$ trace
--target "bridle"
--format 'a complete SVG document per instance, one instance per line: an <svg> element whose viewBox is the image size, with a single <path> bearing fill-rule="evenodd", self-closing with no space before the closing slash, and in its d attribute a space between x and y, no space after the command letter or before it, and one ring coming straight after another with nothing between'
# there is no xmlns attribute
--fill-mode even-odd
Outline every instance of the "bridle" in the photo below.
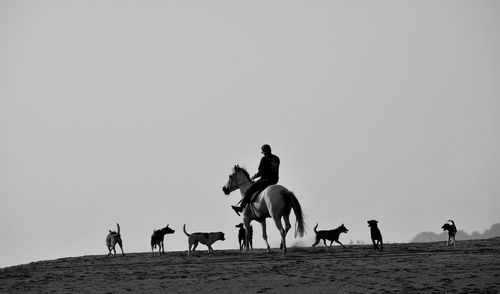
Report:
<svg viewBox="0 0 500 294"><path fill-rule="evenodd" d="M230 187L235 190L239 188L244 184L249 183L253 182L252 181L245 177L247 179L243 182L239 183L235 186L232 185L233 179L233 177L237 174L235 173L241 172L239 171L237 172L236 172L232 175L231 175L230 179L231 183Z"/></svg>

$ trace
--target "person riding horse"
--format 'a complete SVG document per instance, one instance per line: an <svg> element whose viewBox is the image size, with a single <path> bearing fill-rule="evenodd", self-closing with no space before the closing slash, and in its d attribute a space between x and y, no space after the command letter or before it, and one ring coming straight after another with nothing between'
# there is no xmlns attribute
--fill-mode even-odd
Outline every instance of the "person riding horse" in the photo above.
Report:
<svg viewBox="0 0 500 294"><path fill-rule="evenodd" d="M238 217L245 207L251 200L254 194L258 193L262 191L266 188L271 185L277 184L279 179L279 169L280 161L279 157L271 153L271 149L270 145L266 144L261 147L261 149L263 156L261 159L258 169L258 171L255 175L250 178L253 180L259 177L259 179L249 187L244 196L240 202L240 206L232 206Z"/></svg>

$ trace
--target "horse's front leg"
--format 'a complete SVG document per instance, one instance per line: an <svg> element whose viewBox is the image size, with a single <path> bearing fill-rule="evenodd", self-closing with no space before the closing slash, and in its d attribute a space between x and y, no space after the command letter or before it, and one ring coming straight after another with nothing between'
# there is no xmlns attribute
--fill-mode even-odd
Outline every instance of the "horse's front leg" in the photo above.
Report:
<svg viewBox="0 0 500 294"><path fill-rule="evenodd" d="M250 224L251 220L248 218L244 217L243 220L244 225L245 229L245 240L241 241L243 246L239 245L242 250L243 248L245 252L249 251L248 240L250 236Z"/></svg>
<svg viewBox="0 0 500 294"><path fill-rule="evenodd" d="M267 252L270 253L271 251L270 246L268 242L267 233L266 224L266 220L264 219L265 220L261 221L262 228L263 238L266 244L267 248Z"/></svg>

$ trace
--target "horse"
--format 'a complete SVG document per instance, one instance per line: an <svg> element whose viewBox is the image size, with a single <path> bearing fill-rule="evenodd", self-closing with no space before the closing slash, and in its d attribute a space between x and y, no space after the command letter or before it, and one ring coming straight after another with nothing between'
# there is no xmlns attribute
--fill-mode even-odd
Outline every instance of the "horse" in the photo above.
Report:
<svg viewBox="0 0 500 294"><path fill-rule="evenodd" d="M286 240L286 236L291 226L289 216L292 208L296 218L294 238L298 236L303 237L305 229L304 218L301 206L293 192L282 186L277 185L270 185L257 195L254 201L245 206L243 213L243 222L248 235L251 221L255 220L261 224L263 237L267 247L267 252L271 252L270 246L267 239L266 224L266 218L272 218L281 236L281 244L280 248L283 254L287 253ZM225 195L228 195L239 188L242 198L246 191L253 183L247 170L237 165L233 169L232 174L230 175L227 183L222 189ZM284 229L281 220L283 218L285 225Z"/></svg>

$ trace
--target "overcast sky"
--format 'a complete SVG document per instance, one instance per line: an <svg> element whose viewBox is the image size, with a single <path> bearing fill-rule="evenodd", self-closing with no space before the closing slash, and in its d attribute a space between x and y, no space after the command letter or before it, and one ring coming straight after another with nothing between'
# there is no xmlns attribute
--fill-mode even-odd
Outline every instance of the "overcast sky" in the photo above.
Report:
<svg viewBox="0 0 500 294"><path fill-rule="evenodd" d="M103 241L109 229L115 230L117 221L121 225L125 252L148 252L151 232L168 224L177 232L166 237L166 250L187 250L187 237L181 232L184 222L189 231L225 231L227 240L215 244L215 250L237 248L237 224L241 221L229 207L240 199L238 191L226 197L221 190L235 164L244 165L252 175L258 168L261 144L270 144L281 160L280 183L296 193L305 213L309 233L302 239L287 238L290 245L310 246L315 238L311 228L332 229L344 223L350 231L340 241L370 240L366 220L377 219L386 242L406 242L422 231L440 232L442 223L453 218L460 230L482 232L500 219L500 1L56 1L0 1L0 236L0 267L44 259L108 253ZM267 220L271 246L279 247L279 237L271 220ZM254 244L263 247L260 224L254 223Z"/></svg>

